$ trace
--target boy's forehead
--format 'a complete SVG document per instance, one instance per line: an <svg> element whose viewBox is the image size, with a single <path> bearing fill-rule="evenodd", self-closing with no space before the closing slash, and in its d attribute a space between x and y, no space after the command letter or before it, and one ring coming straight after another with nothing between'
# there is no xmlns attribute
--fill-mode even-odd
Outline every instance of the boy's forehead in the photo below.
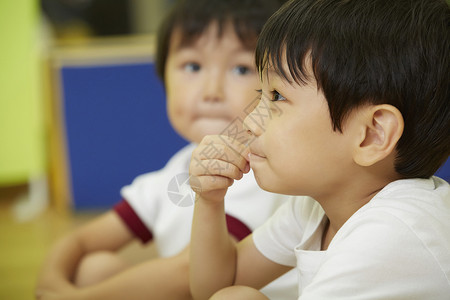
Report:
<svg viewBox="0 0 450 300"><path fill-rule="evenodd" d="M291 85L295 84L295 82L292 78L289 72L285 72L284 75L279 69L272 67L274 66L268 66L263 71L262 69L260 78L262 83L269 84L272 82L282 82L282 83Z"/></svg>
<svg viewBox="0 0 450 300"><path fill-rule="evenodd" d="M314 73L312 65L312 59L310 53L307 53L303 61L303 78L305 82L302 82L302 80L298 80L292 72L294 71L290 67L286 57L286 53L283 49L279 58L275 57L265 57L266 64L265 64L264 68L260 70L261 78L264 82L264 80L270 81L270 79L274 79L282 81L288 83L289 85L293 85L297 84L301 85L310 84L316 84L315 79Z"/></svg>
<svg viewBox="0 0 450 300"><path fill-rule="evenodd" d="M175 51L178 51L186 49L194 49L209 41L213 41L219 44L222 42L228 44L228 45L233 44L234 48L237 50L254 52L254 48L256 44L257 37L255 36L252 41L246 40L245 44L239 37L234 27L231 23L225 23L220 31L217 22L212 22L200 32L194 34L190 34L181 27L179 26L174 29L171 34L169 47Z"/></svg>

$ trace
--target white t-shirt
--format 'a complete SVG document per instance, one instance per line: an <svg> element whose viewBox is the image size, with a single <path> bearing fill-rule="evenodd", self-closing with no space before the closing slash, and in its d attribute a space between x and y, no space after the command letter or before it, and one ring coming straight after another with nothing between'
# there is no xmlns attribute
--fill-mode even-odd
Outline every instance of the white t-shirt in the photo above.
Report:
<svg viewBox="0 0 450 300"><path fill-rule="evenodd" d="M183 148L172 157L163 169L136 177L131 185L122 188L121 193L124 200L115 206L115 210L128 226L143 242L154 240L160 256L165 257L176 255L184 249L190 242L191 226L193 214L193 203L194 195L189 199L190 188L181 182L187 179L189 166L192 152L197 145L191 144ZM251 172L238 181L235 181L226 194L225 207L229 232L240 240L262 224L287 200L287 196L280 195L263 191L257 184ZM297 299L297 274L294 270L284 275L261 290L271 299ZM176 194L186 195L187 199L182 197L178 199Z"/></svg>
<svg viewBox="0 0 450 300"><path fill-rule="evenodd" d="M295 266L299 273L299 299L305 300L336 299L428 299L450 299L450 188L448 183L436 176L429 179L409 179L392 182L347 220L334 237L326 251L320 251L322 233L327 220L322 207L310 197L293 197L275 213L269 221L254 232L253 237L256 246L261 253L271 260L284 265Z"/></svg>

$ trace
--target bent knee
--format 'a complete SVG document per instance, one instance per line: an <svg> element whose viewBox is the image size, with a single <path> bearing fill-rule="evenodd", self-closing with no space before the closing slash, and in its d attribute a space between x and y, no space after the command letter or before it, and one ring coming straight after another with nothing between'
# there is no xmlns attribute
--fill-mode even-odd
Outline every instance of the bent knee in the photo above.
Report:
<svg viewBox="0 0 450 300"><path fill-rule="evenodd" d="M98 251L100 252L95 252L83 257L78 266L74 280L75 285L79 287L83 287L95 284L100 282L124 270L129 266L127 262L116 254L112 252L104 251Z"/></svg>
<svg viewBox="0 0 450 300"><path fill-rule="evenodd" d="M270 300L264 294L257 290L249 287L243 286L231 286L233 287L228 287L221 290L214 294L209 300L223 300L227 299L240 300Z"/></svg>

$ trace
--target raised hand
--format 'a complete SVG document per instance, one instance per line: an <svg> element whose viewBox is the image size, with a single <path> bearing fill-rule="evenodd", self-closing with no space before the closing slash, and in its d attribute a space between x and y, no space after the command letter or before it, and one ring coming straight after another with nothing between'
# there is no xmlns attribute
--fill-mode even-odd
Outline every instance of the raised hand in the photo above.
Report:
<svg viewBox="0 0 450 300"><path fill-rule="evenodd" d="M235 139L222 135L213 135L209 136L205 136L197 148L193 152L190 165L190 184L192 189L201 197L206 200L213 201L222 201L229 186L233 184L234 180L238 180L242 178L245 173L249 172L250 168L248 161L248 157L249 151L248 147L242 144Z"/></svg>

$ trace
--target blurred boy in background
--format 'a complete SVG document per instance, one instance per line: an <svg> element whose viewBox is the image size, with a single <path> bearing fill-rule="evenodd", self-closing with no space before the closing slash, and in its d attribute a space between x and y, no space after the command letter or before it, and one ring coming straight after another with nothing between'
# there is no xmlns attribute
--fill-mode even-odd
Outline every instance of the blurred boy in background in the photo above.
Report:
<svg viewBox="0 0 450 300"><path fill-rule="evenodd" d="M174 155L163 169L137 177L132 184L122 189L123 200L110 211L66 236L56 243L43 265L37 288L37 297L44 299L113 299L190 299L188 279L188 252L193 209L193 197L188 193L183 194L181 185L179 195L168 195L168 185L175 180L187 181L189 164L193 150L206 134L224 134L243 143L251 142L242 127L242 121L259 101L260 84L254 64L254 53L257 37L264 23L281 5L283 1L269 0L184 0L178 1L163 23L158 36L157 66L158 72L164 83L167 95L167 109L170 121L177 132L191 143ZM253 177L249 174L229 190L226 217L231 241L239 241L264 222L284 201L284 196L261 191ZM115 252L137 238L144 243L155 242L160 258L147 260L132 267ZM264 294L274 299L292 299L296 297L296 274L291 272L263 289Z"/></svg>

